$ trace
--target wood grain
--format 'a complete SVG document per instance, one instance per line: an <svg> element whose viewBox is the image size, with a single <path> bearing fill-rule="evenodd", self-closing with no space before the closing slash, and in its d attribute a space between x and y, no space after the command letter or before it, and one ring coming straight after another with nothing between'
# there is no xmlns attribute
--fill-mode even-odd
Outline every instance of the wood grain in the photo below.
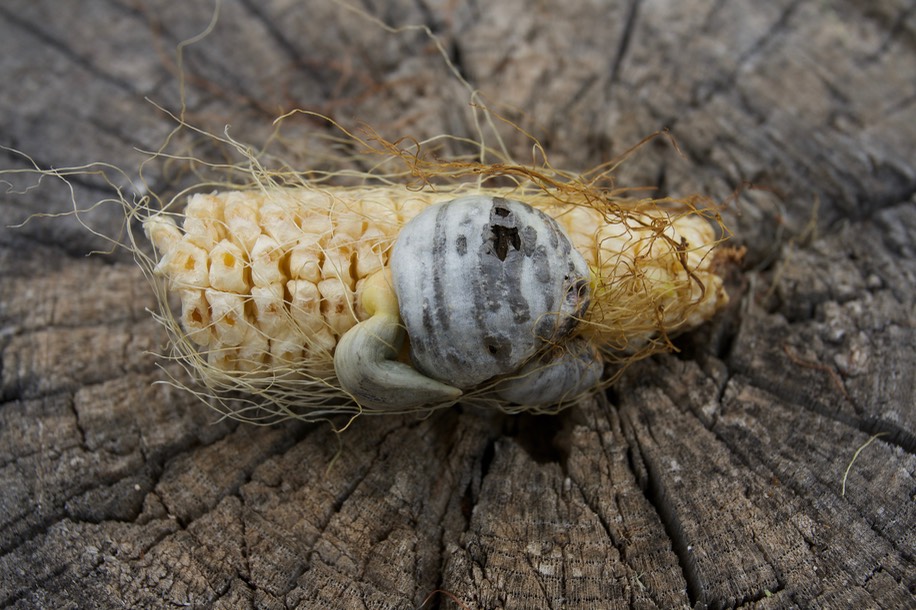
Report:
<svg viewBox="0 0 916 610"><path fill-rule="evenodd" d="M680 352L638 363L606 394L554 417L500 416L458 407L425 417L362 417L338 435L326 424L289 423L263 429L222 420L193 396L157 382L182 372L149 353L163 351L165 338L147 312L155 301L128 252L86 258L87 251L111 247L73 217L39 218L0 233L0 607L10 607L587 608L757 607L904 608L915 604L916 355L916 12L911 1L667 0L467 3L366 0L359 10L390 26L424 25L437 35L454 68L498 112L535 134L557 165L581 170L619 156L652 132L669 129L678 149L657 137L620 166L620 185L654 186L661 195L703 193L723 202L737 244L747 246L746 266L729 279L732 307L711 324L677 341ZM127 170L113 185L92 173L27 191L35 175L3 174L14 189L0 189L0 225L18 224L34 212L60 212L140 188L135 169L177 125L162 109L179 112L193 125L255 144L268 136L273 118L297 106L320 111L351 127L366 121L387 137L477 136L465 89L421 28L390 31L337 2L223 1L211 33L183 49L183 94L175 48L208 28L214 4L119 0L84 3L13 0L0 5L0 145L21 151L45 169L106 162ZM192 178L162 164L143 174L154 190L170 193ZM80 219L104 235L117 234L121 210L107 204ZM502 127L506 145L519 159L531 158L530 141ZM0 167L28 169L25 156L5 150ZM206 146L184 131L172 143L206 153ZM332 133L327 125L304 122L294 129Z"/></svg>

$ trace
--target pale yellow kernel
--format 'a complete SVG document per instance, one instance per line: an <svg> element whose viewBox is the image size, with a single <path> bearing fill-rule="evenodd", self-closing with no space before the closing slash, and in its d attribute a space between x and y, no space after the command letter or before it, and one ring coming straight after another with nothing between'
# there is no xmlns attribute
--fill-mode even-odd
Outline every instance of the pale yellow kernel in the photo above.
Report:
<svg viewBox="0 0 916 610"><path fill-rule="evenodd" d="M240 295L208 288L205 293L208 304L209 302L213 331L219 343L228 346L236 346L241 343L246 333L248 324L244 316L244 297Z"/></svg>
<svg viewBox="0 0 916 610"><path fill-rule="evenodd" d="M688 267L695 268L703 264L708 264L711 260L710 253L715 244L715 233L712 225L695 217L683 217L675 220L670 232L674 234L674 238L680 243L682 237L684 241L684 250Z"/></svg>
<svg viewBox="0 0 916 610"><path fill-rule="evenodd" d="M328 326L338 338L357 322L353 308L353 292L348 286L337 279L323 280L316 285L322 297L321 312Z"/></svg>
<svg viewBox="0 0 916 610"><path fill-rule="evenodd" d="M182 289L178 291L181 299L181 325L190 340L199 345L208 346L213 337L210 326L211 322L208 303L203 290Z"/></svg>
<svg viewBox="0 0 916 610"><path fill-rule="evenodd" d="M169 251L182 239L182 234L175 222L171 217L160 215L147 219L143 224L144 231L147 237L153 244L162 257L167 256Z"/></svg>
<svg viewBox="0 0 916 610"><path fill-rule="evenodd" d="M265 286L285 282L285 278L280 265L285 252L275 239L263 233L257 239L250 255L251 279L255 286Z"/></svg>
<svg viewBox="0 0 916 610"><path fill-rule="evenodd" d="M168 278L173 286L178 289L187 288L199 288L203 289L209 287L208 258L206 251L183 239L172 244L171 248L164 256L156 267L155 272Z"/></svg>
<svg viewBox="0 0 916 610"><path fill-rule="evenodd" d="M307 280L314 283L321 280L321 235L312 233L303 233L298 242L290 251L289 267L291 279L298 279Z"/></svg>
<svg viewBox="0 0 916 610"><path fill-rule="evenodd" d="M321 295L316 285L306 280L291 280L286 284L290 295L290 315L304 335L309 335L319 331L326 326L325 321L321 314Z"/></svg>
<svg viewBox="0 0 916 610"><path fill-rule="evenodd" d="M223 197L213 194L196 194L190 197L185 212L185 217L183 223L183 228L186 240L208 251L226 236L226 228L223 215Z"/></svg>
<svg viewBox="0 0 916 610"><path fill-rule="evenodd" d="M356 278L361 279L366 277L386 266L388 258L388 252L392 244L393 240L380 230L374 227L370 227L365 232L356 246Z"/></svg>
<svg viewBox="0 0 916 610"><path fill-rule="evenodd" d="M250 252L262 230L259 223L259 216L255 198L251 194L239 192L231 192L224 195L225 203L224 209L228 238L246 252Z"/></svg>
<svg viewBox="0 0 916 610"><path fill-rule="evenodd" d="M251 289L251 294L254 313L254 321L262 333L269 337L279 336L289 333L293 323L284 300L284 285L278 283L265 286L256 286Z"/></svg>
<svg viewBox="0 0 916 610"><path fill-rule="evenodd" d="M363 320L378 313L382 313L398 317L398 302L393 286L393 281L390 269L384 269L358 282L355 295L357 319Z"/></svg>
<svg viewBox="0 0 916 610"><path fill-rule="evenodd" d="M246 271L245 255L239 246L227 240L223 240L216 245L210 253L209 283L212 288L241 294L246 294L250 288L246 279Z"/></svg>

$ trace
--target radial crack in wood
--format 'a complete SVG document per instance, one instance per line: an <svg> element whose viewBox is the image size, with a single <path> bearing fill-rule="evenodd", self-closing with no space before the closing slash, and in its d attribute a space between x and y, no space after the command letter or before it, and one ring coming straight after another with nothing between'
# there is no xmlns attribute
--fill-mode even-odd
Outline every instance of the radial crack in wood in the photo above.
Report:
<svg viewBox="0 0 916 610"><path fill-rule="evenodd" d="M755 607L898 608L916 605L914 516L916 243L916 97L913 10L908 1L810 3L737 1L424 3L407 0L359 5L390 26L429 24L459 71L502 116L537 136L555 166L581 170L618 157L651 133L670 128L679 154L658 137L622 163L614 174L620 186L659 186L658 196L703 193L720 202L750 266L731 281L733 306L712 324L674 342L680 352L637 363L609 393L552 419L494 416L461 406L427 417L362 417L337 436L328 426L291 424L261 430L224 421L193 397L168 385L152 354L165 349L165 337L145 311L156 303L128 251L87 259L83 253L111 246L80 224L117 236L124 220L119 205L104 206L79 217L40 218L12 229L35 212L68 212L123 192L128 200L153 192L167 196L197 181L226 179L202 166L185 173L173 162L138 167L177 127L145 97L200 128L270 149L298 169L302 141L330 157L343 149L313 136L332 133L328 125L296 117L274 138L274 117L297 106L321 111L351 127L363 120L389 139L479 136L466 91L421 28L392 32L334 1L222 3L213 31L183 48L181 80L176 45L206 31L214 14L211 3L62 3L51 0L9 0L0 10L0 145L20 150L46 169L109 162L126 171L73 177L71 183L7 173L13 189L0 188L0 550L0 607L165 607L588 608ZM207 157L214 149L200 134L182 130L172 135L170 151ZM532 143L523 132L499 125L502 141L515 159L532 160ZM3 169L31 168L28 158L6 150ZM436 140L442 156L476 151Z"/></svg>

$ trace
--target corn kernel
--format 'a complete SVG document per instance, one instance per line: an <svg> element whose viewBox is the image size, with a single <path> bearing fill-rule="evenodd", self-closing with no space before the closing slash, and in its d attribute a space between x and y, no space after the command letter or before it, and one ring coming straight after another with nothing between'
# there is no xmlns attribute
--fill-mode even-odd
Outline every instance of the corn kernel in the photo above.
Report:
<svg viewBox="0 0 916 610"><path fill-rule="evenodd" d="M167 277L175 288L197 288L204 289L209 287L208 256L205 250L183 239L173 244L171 248L163 257L155 269L156 273Z"/></svg>
<svg viewBox="0 0 916 610"><path fill-rule="evenodd" d="M262 232L259 222L258 208L252 198L241 192L230 192L225 195L225 204L224 208L225 220L229 239L246 252L250 252L254 246L255 242Z"/></svg>
<svg viewBox="0 0 916 610"><path fill-rule="evenodd" d="M242 294L246 294L250 288L246 279L247 262L244 254L240 247L227 240L223 240L214 246L210 253L209 284L214 289Z"/></svg>
<svg viewBox="0 0 916 610"><path fill-rule="evenodd" d="M333 333L339 337L357 323L354 313L353 306L353 292L347 285L336 279L326 279L317 284L318 290L322 297L321 312Z"/></svg>
<svg viewBox="0 0 916 610"><path fill-rule="evenodd" d="M205 292L207 302L209 303L215 336L218 342L226 346L237 346L242 342L249 324L245 319L244 310L245 299L240 295L207 288Z"/></svg>
<svg viewBox="0 0 916 610"><path fill-rule="evenodd" d="M145 222L143 226L146 236L153 244L156 250L162 254L169 252L174 246L178 242L182 239L182 234L173 219L169 217L160 215L152 217Z"/></svg>
<svg viewBox="0 0 916 610"><path fill-rule="evenodd" d="M321 265L322 251L320 243L320 234L303 233L298 242L290 251L289 265L291 278L305 280L315 283L321 280Z"/></svg>
<svg viewBox="0 0 916 610"><path fill-rule="evenodd" d="M223 198L216 194L197 194L190 197L185 212L183 227L187 240L195 245L208 251L217 243L224 238L226 234L223 210Z"/></svg>
<svg viewBox="0 0 916 610"><path fill-rule="evenodd" d="M321 295L317 287L314 283L304 280L292 280L287 283L288 292L291 296L290 303L290 315L304 335L308 336L319 331L326 326L321 313Z"/></svg>
<svg viewBox="0 0 916 610"><path fill-rule="evenodd" d="M255 321L261 332L268 337L274 337L288 332L291 326L292 320L286 309L283 284L277 283L264 286L256 286L251 289L251 294Z"/></svg>
<svg viewBox="0 0 916 610"><path fill-rule="evenodd" d="M211 322L209 307L203 290L181 289L179 293L182 305L181 323L189 339L200 346L208 346L212 339Z"/></svg>
<svg viewBox="0 0 916 610"><path fill-rule="evenodd" d="M262 234L257 239L251 253L251 278L254 286L268 286L272 284L282 283L286 279L280 267L284 252L276 240L268 235Z"/></svg>

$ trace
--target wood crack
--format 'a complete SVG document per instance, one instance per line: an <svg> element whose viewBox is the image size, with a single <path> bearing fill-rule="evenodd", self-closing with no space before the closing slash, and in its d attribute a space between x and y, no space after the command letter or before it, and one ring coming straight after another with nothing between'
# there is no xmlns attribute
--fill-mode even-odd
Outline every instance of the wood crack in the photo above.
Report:
<svg viewBox="0 0 916 610"><path fill-rule="evenodd" d="M0 185L6 186L3 194L23 195L28 191L37 187L41 180L54 178L63 180L67 185L82 187L98 194L91 196L92 200L101 200L112 197L118 198L119 192L107 178L95 180L93 173L78 171L72 171L74 168L60 167L32 154L27 155L14 148L0 145L0 150L6 158L13 162L17 167L0 172L0 176L5 172L32 175L36 176L36 184L21 190L15 190L4 181L0 181ZM0 128L0 141L10 142L13 138ZM97 119L91 119L95 126ZM4 9L0 8L0 16Z"/></svg>
<svg viewBox="0 0 916 610"><path fill-rule="evenodd" d="M734 67L718 77L704 90L695 91L691 106L698 107L708 104L711 98L725 91L731 91L738 75L744 67L767 49L770 45L775 44L777 37L782 33L788 30L789 23L799 7L803 4L803 0L793 0L782 11L775 21L771 24L763 34L758 38L736 59Z"/></svg>
<svg viewBox="0 0 916 610"><path fill-rule="evenodd" d="M692 548L686 536L680 521L672 508L658 470L657 465L647 458L635 430L635 422L632 421L630 412L626 410L621 413L621 423L630 428L630 432L627 436L631 440L634 453L640 457L640 463L644 465L645 481L641 486L646 499L657 515L670 541L674 552L677 558L686 587L688 599L691 606L708 603L703 582L699 575L698 567L692 555Z"/></svg>
<svg viewBox="0 0 916 610"><path fill-rule="evenodd" d="M745 452L739 450L735 445L734 441L724 434L715 423L707 423L702 418L696 417L697 421L713 434L718 442L728 450L730 458L734 459L744 467L744 471L753 475L765 488L768 480L782 478L767 464L762 462L756 463L749 461ZM863 513L858 505L853 505L853 509L870 528L876 536L902 553L906 550L900 546L900 541L887 535L884 531L878 528L868 513ZM776 576L779 588L769 592L774 593L787 588L786 579L777 562L772 561L766 550L757 540L756 533L752 530L752 537L755 545L773 571ZM760 595L747 597L739 605L745 605L762 600L765 596L762 592ZM787 485L795 490L799 497L804 497L804 489L798 486L795 482L790 480ZM751 494L746 490L744 496L750 500ZM669 396L672 402L676 402L675 397ZM839 423L846 423L836 418ZM804 534L796 527L799 534ZM861 432L867 431L855 428ZM883 435L879 440L885 440ZM760 469L765 469L761 474ZM849 576L854 577L854 573Z"/></svg>
<svg viewBox="0 0 916 610"><path fill-rule="evenodd" d="M669 607L691 605L904 607L912 598L909 478L915 445L905 342L912 338L912 214L916 182L909 153L913 41L913 1L745 4L715 0L657 6L644 2L540 4L532 11L520 0L505 3L355 0L356 10L378 16L393 28L424 23L443 41L446 58L490 105L506 154L487 155L499 161L531 159L529 132L549 146L553 162L575 170L666 122L678 128L679 159L648 145L620 166L618 186L659 185L653 195L691 191L728 201L736 188L742 204L723 210L754 266L768 259L770 248L800 232L796 274L759 310L739 311L740 333L729 333L727 317L675 343L683 352L640 362L608 392L616 407L570 409L556 437L540 425L524 430L464 406L413 431L393 416L351 427L347 453L331 467L336 437L220 424L183 394L122 375L124 370L153 371L139 351L156 345L160 332L137 305L128 313L115 303L150 296L144 285L115 272L104 301L82 309L62 299L85 286L102 266L81 260L84 250L101 247L69 216L0 234L0 275L14 278L16 306L0 310L3 394L17 399L0 405L2 543L16 546L0 558L0 605L309 605L348 607L503 607L518 610L530 604ZM387 32L325 0L311 6L247 0L223 4L216 30L185 49L186 119L217 135L225 122L280 172L318 160L315 171L360 167L385 179L399 177L318 121L286 121L276 133L269 122L283 103L338 110L344 122L370 124L382 133L408 129L436 161L470 149L474 128L465 90L418 31ZM21 119L3 129L0 140L59 165L80 165L79 157L125 159L121 147L158 151L161 139L216 166L225 160L164 113L146 112L131 92L143 90L180 104L175 47L207 26L213 7L153 0L103 0L86 11L61 9L53 0L10 0L0 10L6 29L2 106ZM37 209L71 210L71 193L50 174L32 179L27 159L0 149L12 182L42 189L0 195L8 204L0 224L15 222ZM76 202L118 196L100 175L71 178ZM890 431L856 460L845 499L839 481L855 447L875 431ZM160 156L166 181L189 185L198 167ZM833 368L852 400L847 402L829 374L794 362L780 347L785 341L798 357ZM820 201L816 229L828 238L804 244L815 198ZM47 317L55 297L61 299L43 338L24 336ZM93 217L108 233L120 222L113 206ZM456 598L421 599L431 586L456 591ZM528 590L509 585L536 576ZM361 565L367 582L353 581Z"/></svg>
<svg viewBox="0 0 916 610"><path fill-rule="evenodd" d="M631 42L636 28L641 0L630 0L627 6L627 10L618 46L610 67L608 79L608 85L612 86L618 83L621 69L630 48Z"/></svg>
<svg viewBox="0 0 916 610"><path fill-rule="evenodd" d="M631 568L628 560L627 543L615 527L611 525L589 496L581 491L584 482L576 481L584 503L597 518L612 545L618 552L623 562ZM595 399L600 408L600 412L606 419L609 430L613 430L615 426L608 416L608 412L612 407L604 396ZM607 464L611 464L615 461L608 452L609 448L607 444L601 443L601 449ZM612 497L619 514L624 514L620 509L618 497L615 493ZM638 479L638 473L633 469L634 478Z"/></svg>
<svg viewBox="0 0 916 610"><path fill-rule="evenodd" d="M143 97L141 93L129 82L105 71L69 46L65 41L54 36L37 25L27 20L21 18L15 13L8 10L0 4L0 17L14 24L38 40L43 46L53 49L75 65L101 80L110 84L136 97Z"/></svg>
<svg viewBox="0 0 916 610"><path fill-rule="evenodd" d="M18 602L25 600L27 595L33 591L42 587L48 583L52 582L59 578L71 568L66 564L61 564L40 579L30 582L30 588L20 588L12 593L0 591L0 595L10 595L4 599L0 599L0 609L18 606ZM100 558L83 567L84 567L86 575L99 567L103 562Z"/></svg>
<svg viewBox="0 0 916 610"><path fill-rule="evenodd" d="M7 532L16 531L15 537L11 539L0 541L0 553L8 554L48 533L54 526L63 521L71 521L75 523L84 522L73 519L68 508L70 502L86 494L99 489L112 486L120 482L135 476L135 473L128 473L122 476L112 475L105 477L103 473L99 473L93 481L71 487L56 497L50 511L42 514L40 518L33 522L29 521L32 514L27 514L7 522L3 529ZM25 524L24 528L19 529L20 524Z"/></svg>
<svg viewBox="0 0 916 610"><path fill-rule="evenodd" d="M257 20L280 50L295 68L309 77L310 83L318 87L321 92L321 97L330 98L331 91L327 83L328 79L305 60L299 48L282 31L277 20L270 19L259 3L248 0L241 0L241 6Z"/></svg>
<svg viewBox="0 0 916 610"><path fill-rule="evenodd" d="M542 598L550 610L554 610L553 598L549 595L544 583L538 575L539 571L535 565L531 556L527 552L524 556L527 564L530 569L533 576L533 579L537 585Z"/></svg>
<svg viewBox="0 0 916 610"><path fill-rule="evenodd" d="M845 2L851 4L853 9L858 9L863 18L877 22L879 28L886 33L884 38L874 52L867 57L867 61L876 62L888 53L895 43L899 42L911 51L916 50L916 36L913 35L913 31L907 28L907 23L916 11L916 4L911 3L903 8L893 15L882 14L881 8L875 7L870 3ZM862 10L863 6L868 8Z"/></svg>
<svg viewBox="0 0 916 610"><path fill-rule="evenodd" d="M812 401L799 401L792 391L780 384L766 383L763 379L752 377L752 371L741 371L753 386L765 392L774 396L787 405L794 405L805 409L817 415L839 423L870 436L879 433L885 434L881 437L882 441L899 447L910 454L916 453L916 436L908 430L893 422L875 417L864 417L849 415Z"/></svg>

